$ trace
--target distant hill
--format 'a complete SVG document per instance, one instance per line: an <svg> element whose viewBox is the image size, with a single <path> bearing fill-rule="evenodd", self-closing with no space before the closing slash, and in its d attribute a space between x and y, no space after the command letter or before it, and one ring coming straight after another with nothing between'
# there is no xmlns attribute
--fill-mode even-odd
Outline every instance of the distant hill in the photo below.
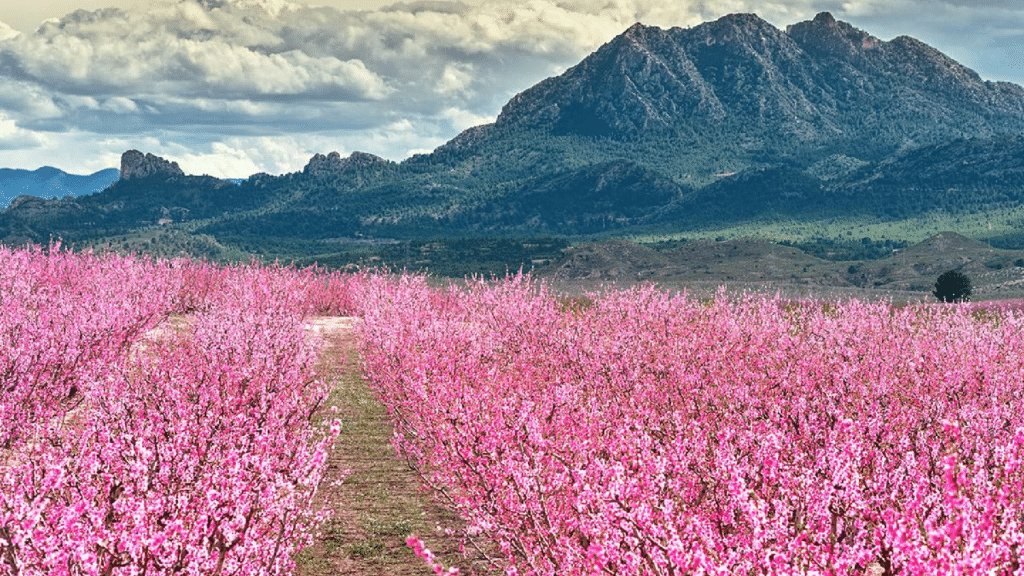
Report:
<svg viewBox="0 0 1024 576"><path fill-rule="evenodd" d="M16 203L0 215L0 239L9 243L60 236L71 241L130 246L133 233L143 249L156 250L166 235L182 246L181 234L202 236L201 246L271 257L344 259L338 251L398 242L409 253L413 243L452 238L571 237L652 230L690 231L777 217L791 221L847 218L898 219L936 212L955 215L1024 207L1024 88L1008 83L990 82L926 44L906 36L884 41L824 13L781 30L753 14L736 14L686 29L634 25L561 75L543 81L509 100L494 123L472 128L431 152L396 163L365 153L315 155L302 171L277 177L259 173L239 183L184 174L174 162L134 150L124 153L121 179L102 192L67 200L29 200ZM151 231L188 224L171 235Z"/></svg>
<svg viewBox="0 0 1024 576"><path fill-rule="evenodd" d="M53 167L43 167L33 171L18 169L0 168L0 208L6 208L17 196L28 195L47 199L68 196L80 196L98 192L108 187L118 179L119 171L113 168L107 169L88 175L80 175L70 174Z"/></svg>
<svg viewBox="0 0 1024 576"><path fill-rule="evenodd" d="M894 293L907 292L911 298L928 298L938 276L948 270L959 270L971 278L977 299L1020 297L1024 292L1024 251L994 249L988 245L952 232L942 232L906 249L893 251L888 257L866 262L832 261L816 258L797 249L760 240L744 239L717 242L696 240L664 251L622 240L581 244L565 251L564 255L540 272L541 276L554 281L611 281L627 284L639 282L728 284L752 286L777 286L786 284L850 290L866 290Z"/></svg>

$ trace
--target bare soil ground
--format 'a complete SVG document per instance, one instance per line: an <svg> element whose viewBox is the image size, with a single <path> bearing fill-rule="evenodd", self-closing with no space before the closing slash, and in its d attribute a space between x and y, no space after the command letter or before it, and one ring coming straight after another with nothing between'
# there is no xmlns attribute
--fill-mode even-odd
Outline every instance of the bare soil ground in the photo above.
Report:
<svg viewBox="0 0 1024 576"><path fill-rule="evenodd" d="M332 451L320 497L335 512L323 526L314 546L303 551L298 558L298 576L396 575L426 575L434 573L405 544L406 537L415 533L447 566L458 565L466 575L471 562L460 555L457 539L444 531L460 528L459 519L436 502L430 493L422 489L418 474L396 455L390 440L393 432L384 407L363 377L358 358L355 331L359 320L352 318L315 318L309 324L310 330L321 334L325 341L318 369L334 386L324 409L325 418L331 406L337 406L343 423L341 434ZM346 476L340 486L332 485L340 476Z"/></svg>

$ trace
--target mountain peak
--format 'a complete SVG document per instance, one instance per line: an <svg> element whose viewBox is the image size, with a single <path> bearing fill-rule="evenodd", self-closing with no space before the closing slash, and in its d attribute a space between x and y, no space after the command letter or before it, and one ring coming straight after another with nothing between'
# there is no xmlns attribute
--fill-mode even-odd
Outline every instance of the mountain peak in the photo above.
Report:
<svg viewBox="0 0 1024 576"><path fill-rule="evenodd" d="M877 38L845 22L838 21L829 12L821 12L813 20L798 23L788 27L787 34L803 49L814 56L847 60L862 58L864 52L876 48L885 43Z"/></svg>
<svg viewBox="0 0 1024 576"><path fill-rule="evenodd" d="M54 167L50 166L43 166L34 171L34 174L42 178L50 178L58 176L64 172Z"/></svg>
<svg viewBox="0 0 1024 576"><path fill-rule="evenodd" d="M704 23L684 31L690 35L698 35L702 41L717 44L756 44L784 36L784 33L769 22L752 13L732 13L713 21Z"/></svg>
<svg viewBox="0 0 1024 576"><path fill-rule="evenodd" d="M785 35L783 31L754 13L733 13L722 17L717 20L698 25L688 30L701 34L701 38L711 38L717 43L733 44L738 43L756 43L772 39L782 39Z"/></svg>
<svg viewBox="0 0 1024 576"><path fill-rule="evenodd" d="M624 31L623 35L628 37L635 36L643 32L643 30L648 27L638 21Z"/></svg>
<svg viewBox="0 0 1024 576"><path fill-rule="evenodd" d="M769 28L776 29L773 25L760 17L754 13L732 13L721 17L715 21L707 22L697 27L709 27L718 28L729 27L751 29Z"/></svg>
<svg viewBox="0 0 1024 576"><path fill-rule="evenodd" d="M124 181L136 178L143 178L154 175L161 175L166 177L177 176L184 176L184 173L176 162L172 162L149 153L145 154L135 149L122 153L120 179Z"/></svg>
<svg viewBox="0 0 1024 576"><path fill-rule="evenodd" d="M837 22L831 13L826 11L821 13L817 14L813 20L814 23L818 24L822 24L830 26L835 25Z"/></svg>

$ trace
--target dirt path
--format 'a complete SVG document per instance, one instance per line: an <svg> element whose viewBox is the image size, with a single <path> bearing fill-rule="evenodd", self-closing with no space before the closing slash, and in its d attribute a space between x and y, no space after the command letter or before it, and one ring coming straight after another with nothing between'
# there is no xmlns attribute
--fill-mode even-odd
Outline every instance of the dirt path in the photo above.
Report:
<svg viewBox="0 0 1024 576"><path fill-rule="evenodd" d="M338 406L343 425L341 434L332 452L322 495L335 511L314 546L302 553L298 560L298 576L389 575L426 575L434 573L404 544L408 534L416 534L448 565L456 564L468 575L468 563L459 553L457 539L444 534L446 529L455 529L459 524L457 518L434 501L431 495L421 489L418 475L396 456L391 443L392 430L385 409L361 375L354 333L358 318L314 318L309 328L323 335L325 342L318 370L335 384L326 406ZM346 469L350 471L339 488L330 486Z"/></svg>

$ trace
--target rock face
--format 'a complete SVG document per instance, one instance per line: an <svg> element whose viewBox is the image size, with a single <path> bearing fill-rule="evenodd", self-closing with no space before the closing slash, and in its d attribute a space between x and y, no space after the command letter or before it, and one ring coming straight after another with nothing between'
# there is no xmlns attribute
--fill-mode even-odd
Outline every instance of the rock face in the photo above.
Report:
<svg viewBox="0 0 1024 576"><path fill-rule="evenodd" d="M870 53L886 43L844 22L838 21L830 14L826 12L820 14L810 21L803 22L789 26L786 31L787 35L808 53L820 58L833 58L840 61L865 63L870 60Z"/></svg>
<svg viewBox="0 0 1024 576"><path fill-rule="evenodd" d="M120 179L125 181L137 178L143 178L156 175L160 175L168 177L185 175L176 162L169 161L150 153L144 154L137 150L130 150L122 154L121 161L121 172Z"/></svg>

